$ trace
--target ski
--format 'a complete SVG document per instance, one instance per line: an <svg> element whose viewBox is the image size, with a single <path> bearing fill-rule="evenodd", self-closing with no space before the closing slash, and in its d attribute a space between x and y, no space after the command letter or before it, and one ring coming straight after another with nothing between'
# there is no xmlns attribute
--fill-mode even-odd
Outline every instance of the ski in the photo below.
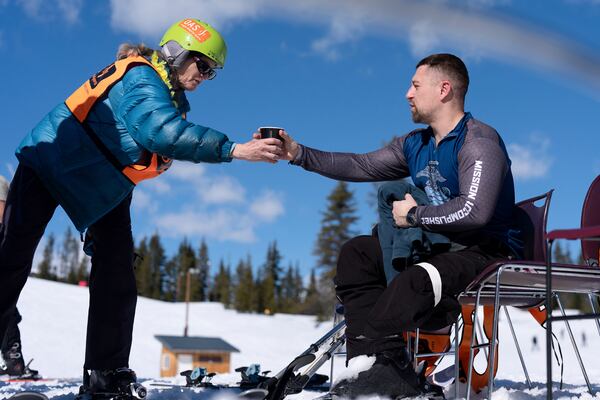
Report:
<svg viewBox="0 0 600 400"><path fill-rule="evenodd" d="M259 385L259 388L267 389L268 393L264 400L282 400L286 395L300 393L306 386L321 365L332 357L336 349L345 342L345 337L343 333L345 329L345 320L336 325L328 332L316 342L310 345L308 349L298 356L274 377ZM296 375L295 372L304 366L308 366L307 370L300 374ZM328 346L326 350L317 357L317 353L326 345Z"/></svg>
<svg viewBox="0 0 600 400"><path fill-rule="evenodd" d="M13 383L20 383L41 382L46 382L55 380L56 379L40 378L18 377L0 377L0 382Z"/></svg>
<svg viewBox="0 0 600 400"><path fill-rule="evenodd" d="M42 393L33 391L24 391L15 394L8 398L8 400L48 400L48 397Z"/></svg>
<svg viewBox="0 0 600 400"><path fill-rule="evenodd" d="M249 389L242 392L238 395L238 398L250 400L260 400L265 399L268 394L268 392L266 389L254 388L253 389Z"/></svg>
<svg viewBox="0 0 600 400"><path fill-rule="evenodd" d="M236 394L235 396L241 399L252 400L261 400L265 399L269 392L265 389L257 388L253 388L245 390L238 386L217 385L203 386L191 386L174 384L160 383L149 383L150 386L167 388L170 389L200 389L204 390L206 389L230 391L234 393L237 390L241 390L241 392Z"/></svg>
<svg viewBox="0 0 600 400"><path fill-rule="evenodd" d="M294 376L294 372L300 368L313 362L316 357L314 353L306 353L308 354L303 354L297 357L290 363L279 373L274 377L261 384L260 389L266 389L268 392L264 399L267 400L281 400L289 393L286 393L286 389L289 382Z"/></svg>
<svg viewBox="0 0 600 400"><path fill-rule="evenodd" d="M127 387L127 389L122 391L112 393L108 392L96 393L92 394L88 393L81 393L76 397L80 400L101 400L99 399L108 400L142 400L146 398L147 394L147 390L142 384L138 383L130 383Z"/></svg>

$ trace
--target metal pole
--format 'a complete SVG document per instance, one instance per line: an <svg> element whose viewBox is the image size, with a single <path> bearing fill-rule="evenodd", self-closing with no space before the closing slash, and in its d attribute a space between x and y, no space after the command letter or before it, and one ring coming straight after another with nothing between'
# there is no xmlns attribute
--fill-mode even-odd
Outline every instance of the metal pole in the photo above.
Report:
<svg viewBox="0 0 600 400"><path fill-rule="evenodd" d="M419 343L419 338L420 330L418 327L415 332L414 351L414 359L413 363L414 365L414 369L418 368L417 367L417 358ZM410 333L408 337L408 338L410 342Z"/></svg>
<svg viewBox="0 0 600 400"><path fill-rule="evenodd" d="M189 312L190 290L190 269L188 269L186 275L186 284L185 301L186 305L185 310L185 318L184 337L188 337L188 324Z"/></svg>
<svg viewBox="0 0 600 400"><path fill-rule="evenodd" d="M572 331L568 320L564 320L565 324L572 344L579 364L585 380L590 394L593 396L594 394L586 371L577 345ZM556 301L562 315L564 316L566 315L559 296L556 294Z"/></svg>
<svg viewBox="0 0 600 400"><path fill-rule="evenodd" d="M333 323L334 327L342 320L346 321L345 320L342 315L340 315L337 311L337 305L334 305L333 316ZM331 354L330 372L329 379L330 387L332 386L333 382L334 365L335 359L335 352Z"/></svg>
<svg viewBox="0 0 600 400"><path fill-rule="evenodd" d="M475 332L475 328L474 324L471 333L471 337L469 353L469 361L466 367L468 369L467 378L467 388L466 399L469 400L470 398L472 375L473 369L474 351L476 334ZM472 319L473 322L475 325L478 318L478 309L480 304L481 292L484 286L481 286L477 292L475 304L474 309L472 316L467 316ZM463 335L465 334L464 330L467 329L466 325L466 321L464 321Z"/></svg>
<svg viewBox="0 0 600 400"><path fill-rule="evenodd" d="M532 389L531 381L524 360L519 343L516 336L510 316L506 306L503 307L510 329L521 363L526 379L529 389Z"/></svg>
<svg viewBox="0 0 600 400"><path fill-rule="evenodd" d="M594 314L598 314L598 312L595 307L593 295L590 293L588 293L588 296L590 303L592 311ZM595 318L596 325L599 333L600 335L600 320L597 318Z"/></svg>
<svg viewBox="0 0 600 400"><path fill-rule="evenodd" d="M546 358L547 380L546 384L547 392L546 399L551 400L553 396L552 389L552 322L552 290L551 286L552 284L551 273L552 251L552 247L553 241L549 239L547 247L547 252L546 256L547 260L546 279L546 298L545 300L547 316L546 323Z"/></svg>
<svg viewBox="0 0 600 400"><path fill-rule="evenodd" d="M480 321L474 321L474 328L476 328L476 332L473 334L477 333L476 341L479 343L483 343L487 338L484 334L482 326L483 325L478 322ZM486 358L488 358L489 350L487 347L483 347L484 354Z"/></svg>
<svg viewBox="0 0 600 400"><path fill-rule="evenodd" d="M459 368L460 370L459 346L460 346L458 337L459 335L459 319L461 314L460 313L455 322L455 330L454 343L455 355L454 353L455 358L454 363L455 361L455 385L454 390L456 400L459 398ZM463 321L463 327L465 326Z"/></svg>
<svg viewBox="0 0 600 400"><path fill-rule="evenodd" d="M495 374L495 366L496 362L495 357L497 356L496 351L496 343L498 336L498 329L500 305L500 297L499 293L500 279L501 273L503 272L504 266L501 266L498 270L496 275L495 298L493 306L493 323L491 343L488 359L489 363L489 376L488 387L489 399L492 399L493 387L494 380Z"/></svg>

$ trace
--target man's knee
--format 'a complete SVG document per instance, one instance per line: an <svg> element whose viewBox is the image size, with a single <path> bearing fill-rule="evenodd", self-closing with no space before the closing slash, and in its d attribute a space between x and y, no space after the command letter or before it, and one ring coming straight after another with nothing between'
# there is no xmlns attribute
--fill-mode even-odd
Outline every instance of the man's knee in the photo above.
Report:
<svg viewBox="0 0 600 400"><path fill-rule="evenodd" d="M366 272L368 275L370 270L376 270L381 258L381 251L378 240L372 236L368 235L362 235L353 238L344 243L341 249L338 258L335 283L340 284L347 280L360 279Z"/></svg>
<svg viewBox="0 0 600 400"><path fill-rule="evenodd" d="M389 282L388 286L379 298L375 306L369 315L367 328L364 330L368 337L377 337L417 328L425 321L435 307L435 296L429 273L419 266L414 265L396 276L393 280Z"/></svg>

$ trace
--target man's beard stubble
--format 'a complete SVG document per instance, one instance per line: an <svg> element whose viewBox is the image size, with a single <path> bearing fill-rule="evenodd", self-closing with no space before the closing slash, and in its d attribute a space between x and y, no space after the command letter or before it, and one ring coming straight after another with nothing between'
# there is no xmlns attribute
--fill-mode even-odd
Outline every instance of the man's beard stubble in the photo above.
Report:
<svg viewBox="0 0 600 400"><path fill-rule="evenodd" d="M411 110L411 117L413 122L416 123L426 123L424 120L424 116L421 114L419 112L416 108L412 109Z"/></svg>

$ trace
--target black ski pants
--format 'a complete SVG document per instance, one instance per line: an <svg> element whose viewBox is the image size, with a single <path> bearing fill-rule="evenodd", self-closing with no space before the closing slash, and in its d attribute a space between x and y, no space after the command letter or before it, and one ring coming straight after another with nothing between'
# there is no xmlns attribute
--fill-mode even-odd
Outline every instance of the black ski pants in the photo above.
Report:
<svg viewBox="0 0 600 400"><path fill-rule="evenodd" d="M387 284L384 271L382 251L377 236L358 236L343 244L338 260L335 282L337 296L344 306L344 313L346 322L347 354L348 359L363 354L372 354L388 350L398 349L404 345L402 332L419 328L430 330L442 329L455 321L460 311L460 305L456 297L485 267L494 261L508 256L509 250L503 245L493 240L483 240L480 244L468 247L460 251L444 253L432 256L426 262L437 270L437 273L422 267L418 264L409 266ZM436 287L437 297L434 291L434 282Z"/></svg>
<svg viewBox="0 0 600 400"><path fill-rule="evenodd" d="M18 325L22 319L22 318L17 308L15 306L13 313L9 319L7 329L5 334L1 342L0 348L3 355L7 353L12 347L15 343L19 343L21 346L20 331ZM0 227L1 230L1 224Z"/></svg>
<svg viewBox="0 0 600 400"><path fill-rule="evenodd" d="M22 318L17 308L15 307L11 317L9 319L5 335L1 339L0 352L4 355L11 349L14 343L19 343L21 346L20 331L18 325L21 322ZM2 221L0 221L0 236L3 229Z"/></svg>
<svg viewBox="0 0 600 400"><path fill-rule="evenodd" d="M136 282L133 267L133 242L130 215L131 194L121 203L95 223L88 230L93 238L91 268L89 284L90 300L88 317L85 360L84 369L110 369L128 366L137 296ZM31 270L35 250L58 204L32 169L20 164L11 183L0 233L0 337L4 337L14 313L18 298Z"/></svg>

